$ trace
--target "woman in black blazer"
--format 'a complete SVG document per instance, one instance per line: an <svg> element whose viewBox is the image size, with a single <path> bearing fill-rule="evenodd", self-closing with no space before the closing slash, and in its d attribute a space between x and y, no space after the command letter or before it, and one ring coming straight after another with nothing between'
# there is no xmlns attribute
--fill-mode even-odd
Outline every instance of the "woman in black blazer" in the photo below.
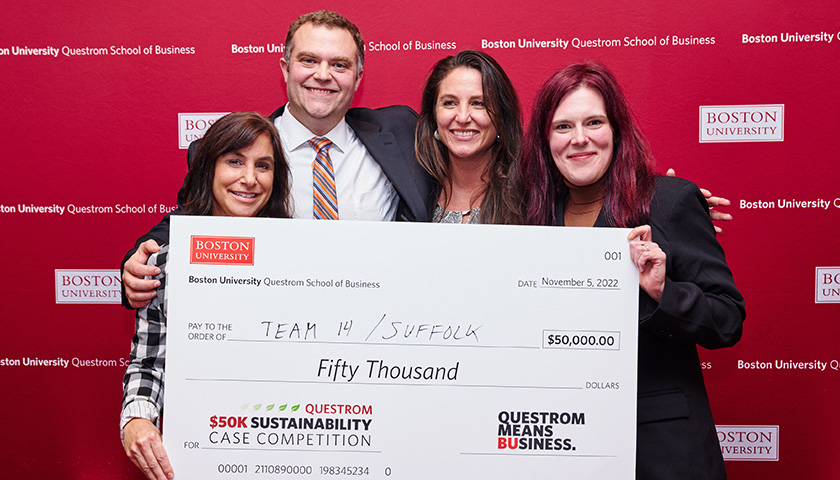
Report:
<svg viewBox="0 0 840 480"><path fill-rule="evenodd" d="M710 219L708 205L696 185L683 179L655 176L650 150L613 75L600 63L573 64L552 76L538 92L526 137L522 169L527 189L527 224L634 228L629 236L631 257L640 271L640 317L638 391L637 479L726 479L726 474L700 366L696 345L711 349L731 346L740 339L745 315L744 300L736 288Z"/></svg>

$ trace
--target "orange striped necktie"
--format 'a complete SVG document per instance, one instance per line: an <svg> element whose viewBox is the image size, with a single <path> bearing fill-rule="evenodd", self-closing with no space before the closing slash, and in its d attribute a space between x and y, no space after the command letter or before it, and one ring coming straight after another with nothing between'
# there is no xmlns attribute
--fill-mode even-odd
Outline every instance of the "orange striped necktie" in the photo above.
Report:
<svg viewBox="0 0 840 480"><path fill-rule="evenodd" d="M329 155L329 149L333 144L330 140L324 137L314 137L308 141L311 147L317 151L316 158L313 163L313 219L319 219L338 220L338 215L337 200L334 171L332 162Z"/></svg>

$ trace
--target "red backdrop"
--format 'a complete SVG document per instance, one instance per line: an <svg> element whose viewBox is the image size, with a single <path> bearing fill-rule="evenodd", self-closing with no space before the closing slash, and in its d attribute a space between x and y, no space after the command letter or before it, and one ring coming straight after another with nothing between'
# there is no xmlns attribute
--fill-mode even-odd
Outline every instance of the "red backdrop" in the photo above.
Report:
<svg viewBox="0 0 840 480"><path fill-rule="evenodd" d="M840 268L817 273L817 267L840 267L840 193L835 153L840 67L840 7L833 1L670 2L597 0L580 4L494 1L456 6L451 2L300 1L291 6L261 0L226 6L183 0L148 5L131 2L62 2L41 6L19 2L4 6L0 32L4 188L0 189L1 247L7 267L0 339L0 380L4 387L0 449L7 478L140 478L120 447L118 429L122 376L133 329L133 314L114 304L71 303L113 300L113 271L134 239L159 220L161 207L172 206L186 168L178 136L194 134L184 114L255 110L267 115L287 100L275 46L282 47L288 23L302 13L326 7L342 12L362 29L367 45L365 77L353 105L374 107L400 103L418 107L421 86L434 61L467 47L487 51L501 63L516 85L526 113L542 80L572 61L599 59L611 68L622 82L663 171L666 167L733 200L734 220L719 237L749 310L743 340L733 349L701 353L716 424L739 426L721 437L729 455L739 446L763 447L743 456L756 461L729 460L726 467L732 479L838 478L840 467L829 455L840 446L833 421L840 376L837 346L840 287L833 281ZM705 128L737 137L722 143L699 142ZM769 128L773 124L775 140L756 142L754 132L736 128ZM729 106L742 114L709 117L703 106ZM566 47L524 47L525 40L569 42ZM263 46L265 53L234 53L232 46ZM762 120L756 125L734 124L737 118Z"/></svg>

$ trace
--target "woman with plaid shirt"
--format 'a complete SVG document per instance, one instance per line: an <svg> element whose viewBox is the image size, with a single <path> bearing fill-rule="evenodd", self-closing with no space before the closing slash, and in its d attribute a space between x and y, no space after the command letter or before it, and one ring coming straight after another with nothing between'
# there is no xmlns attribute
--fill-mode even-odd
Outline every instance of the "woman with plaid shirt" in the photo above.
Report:
<svg viewBox="0 0 840 480"><path fill-rule="evenodd" d="M289 168L283 153L277 131L271 122L255 112L235 112L220 118L207 131L191 159L185 185L187 196L183 210L187 215L249 216L289 218L291 214L289 191ZM158 268L159 272L154 278L160 282L156 296L148 306L137 310L135 334L133 338L130 361L123 380L124 392L120 429L126 454L149 479L160 480L175 477L162 443L160 429L163 403L166 331L166 294L165 279L168 245L163 245L159 251L151 255L147 263Z"/></svg>

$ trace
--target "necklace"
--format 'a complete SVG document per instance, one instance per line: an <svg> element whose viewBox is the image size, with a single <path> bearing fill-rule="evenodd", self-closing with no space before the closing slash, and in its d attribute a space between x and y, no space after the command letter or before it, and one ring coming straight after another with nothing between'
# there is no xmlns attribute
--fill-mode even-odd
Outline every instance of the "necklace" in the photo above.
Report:
<svg viewBox="0 0 840 480"><path fill-rule="evenodd" d="M578 211L573 211L572 209L568 208L567 207L566 212L570 215L584 215L592 213L596 211L600 210L601 206L599 205L589 209ZM581 204L574 204L577 205L583 205Z"/></svg>
<svg viewBox="0 0 840 480"><path fill-rule="evenodd" d="M590 201L584 202L574 202L569 195L569 197L567 197L566 210L569 214L576 215L582 215L594 212L595 211L600 210L603 204L604 197L602 196ZM574 207L580 207L578 208L572 208ZM585 208L590 207L592 208Z"/></svg>
<svg viewBox="0 0 840 480"><path fill-rule="evenodd" d="M476 207L465 211L451 211L443 209L438 203L435 208L435 212L433 214L433 222L438 223L464 223L464 218L467 218L466 223L479 223L480 221L479 217L480 207Z"/></svg>
<svg viewBox="0 0 840 480"><path fill-rule="evenodd" d="M571 199L571 195L568 198L568 203L574 205L589 205L597 202L601 202L604 200L604 196L601 196L590 201L584 202L579 202L581 203L576 202Z"/></svg>

